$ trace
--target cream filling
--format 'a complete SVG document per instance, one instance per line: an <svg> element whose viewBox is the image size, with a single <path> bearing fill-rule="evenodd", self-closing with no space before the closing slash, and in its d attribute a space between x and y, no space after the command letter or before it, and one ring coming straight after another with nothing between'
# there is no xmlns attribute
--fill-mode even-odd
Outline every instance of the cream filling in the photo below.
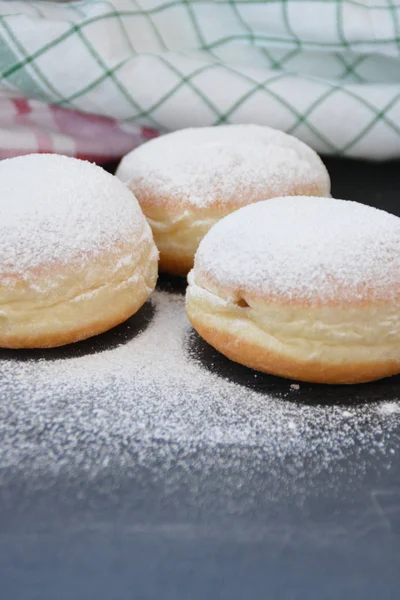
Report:
<svg viewBox="0 0 400 600"><path fill-rule="evenodd" d="M254 302L248 306L239 306L237 298L223 298L197 285L193 271L188 276L189 284L187 295L188 312L208 326L226 332L237 338L252 342L300 360L317 360L341 363L348 362L400 359L400 307L396 305L387 305L356 307L332 307L328 306L306 308Z"/></svg>

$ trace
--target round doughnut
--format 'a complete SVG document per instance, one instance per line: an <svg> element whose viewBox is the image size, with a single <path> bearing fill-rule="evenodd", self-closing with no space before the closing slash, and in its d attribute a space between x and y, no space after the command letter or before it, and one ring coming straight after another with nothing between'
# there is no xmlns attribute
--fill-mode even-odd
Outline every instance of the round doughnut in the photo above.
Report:
<svg viewBox="0 0 400 600"><path fill-rule="evenodd" d="M338 384L365 382L400 373L400 219L383 211L354 202L326 198L286 197L258 203L241 209L217 223L199 245L187 292L187 314L196 331L211 345L234 361L257 370L284 377L311 382Z"/></svg>
<svg viewBox="0 0 400 600"><path fill-rule="evenodd" d="M135 313L146 300L154 288L157 276L158 251L155 246L150 228L134 196L118 179L92 163L57 155L34 154L0 161L0 347L17 348L53 347L84 339L105 331L122 322Z"/></svg>
<svg viewBox="0 0 400 600"><path fill-rule="evenodd" d="M252 125L228 125L226 126L185 129L152 140L134 150L123 158L116 174L135 194L151 226L156 244L160 252L160 270L171 274L186 275L193 265L194 255L201 240L207 232L218 220L245 205L278 196L295 195L330 196L330 180L326 169L319 157L312 149L294 137L268 127Z"/></svg>

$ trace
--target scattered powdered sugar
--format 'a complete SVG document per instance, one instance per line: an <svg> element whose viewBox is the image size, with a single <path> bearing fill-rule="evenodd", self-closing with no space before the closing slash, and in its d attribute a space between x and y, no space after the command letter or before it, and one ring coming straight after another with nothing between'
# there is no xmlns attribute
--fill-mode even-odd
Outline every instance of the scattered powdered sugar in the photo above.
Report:
<svg viewBox="0 0 400 600"><path fill-rule="evenodd" d="M143 231L143 217L137 201L119 180L94 164L60 155L34 154L0 161L0 202L1 208L0 231L0 263L2 276L25 275L28 270L55 262L67 263L78 256L95 255L129 236L132 240Z"/></svg>
<svg viewBox="0 0 400 600"><path fill-rule="evenodd" d="M350 302L367 297L385 300L399 297L400 285L400 218L383 211L354 202L325 198L289 197L277 198L242 208L217 223L201 242L195 260L195 276L197 284L207 286L207 280L227 289L289 299L294 295L298 299L316 303L331 299Z"/></svg>
<svg viewBox="0 0 400 600"><path fill-rule="evenodd" d="M384 402L386 403L382 403L379 407L379 411L380 413L385 415L400 414L400 404L395 402Z"/></svg>
<svg viewBox="0 0 400 600"><path fill-rule="evenodd" d="M330 180L324 165L315 152L295 138L271 128L252 125L230 125L224 126L181 130L150 141L130 153L122 160L116 175L141 197L149 194L163 202L168 198L200 208L206 208L218 202L226 202L233 207L276 196L295 194L300 190L318 190L321 195L330 195Z"/></svg>
<svg viewBox="0 0 400 600"><path fill-rule="evenodd" d="M348 388L357 400L355 404L326 403L321 394L321 403L314 404L305 400L309 388L304 384L293 393L290 381L276 380L235 365L206 347L191 329L184 314L184 296L157 291L152 297L154 312L146 328L144 316L150 312L149 305L132 319L143 328L131 339L97 353L77 356L80 346L66 348L55 353L70 352L70 357L51 359L24 359L24 353L3 351L0 362L0 427L2 476L20 470L53 474L67 469L71 473L82 469L92 477L107 466L120 467L151 463L161 470L169 468L171 457L165 449L173 447L182 457L203 447L210 462L224 448L237 452L242 449L251 454L253 463L272 460L280 464L290 464L299 474L306 463L319 473L351 451L388 454L396 448L395 428L399 426L399 417L394 410L383 412L377 404L364 403L364 387ZM101 337L93 341L101 348ZM398 406L396 397L389 404ZM338 399L344 390L335 392ZM241 381L234 379L241 372Z"/></svg>

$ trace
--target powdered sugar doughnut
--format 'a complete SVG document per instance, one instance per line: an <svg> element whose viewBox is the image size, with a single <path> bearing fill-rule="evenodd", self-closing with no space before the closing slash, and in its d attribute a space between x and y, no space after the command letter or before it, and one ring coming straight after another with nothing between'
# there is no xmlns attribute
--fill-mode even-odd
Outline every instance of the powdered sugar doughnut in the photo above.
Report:
<svg viewBox="0 0 400 600"><path fill-rule="evenodd" d="M289 378L322 383L354 383L374 380L400 372L400 219L383 211L353 202L322 198L287 197L274 199L243 208L216 224L202 241L196 255L194 268L189 275L189 286L187 292L187 313L194 327L205 340L232 360L261 371Z"/></svg>
<svg viewBox="0 0 400 600"><path fill-rule="evenodd" d="M116 178L99 167L84 161L57 155L29 155L0 162L0 347L25 348L57 346L83 339L102 332L124 321L138 310L154 288L157 275L157 252L150 229L133 194Z"/></svg>
<svg viewBox="0 0 400 600"><path fill-rule="evenodd" d="M160 270L174 274L186 274L193 265L194 255L200 241L215 222L242 206L277 196L290 195L330 196L330 182L328 174L321 160L313 150L295 138L268 127L249 125L229 125L225 126L181 130L150 141L125 156L116 172L117 176L129 186L136 196L152 228L156 244L160 252Z"/></svg>

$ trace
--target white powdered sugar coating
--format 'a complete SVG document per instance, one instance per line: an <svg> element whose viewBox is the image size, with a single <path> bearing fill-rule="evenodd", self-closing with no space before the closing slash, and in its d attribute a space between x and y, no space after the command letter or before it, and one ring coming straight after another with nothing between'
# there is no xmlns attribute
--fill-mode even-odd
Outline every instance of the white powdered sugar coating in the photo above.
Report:
<svg viewBox="0 0 400 600"><path fill-rule="evenodd" d="M156 291L151 300L155 310L147 327L125 343L93 354L74 357L71 346L71 358L19 360L20 354L3 352L0 356L0 437L1 441L0 478L18 470L36 474L52 474L68 470L73 475L81 469L91 478L106 468L118 469L149 465L165 477L173 461L181 461L183 469L185 456L209 449L198 466L205 475L224 447L229 449L231 466L240 460L242 450L251 457L252 466L270 464L270 480L273 468L287 468L285 485L295 481L304 481L306 463L308 475L316 474L341 461L348 452L356 453L352 464L355 470L364 468L359 458L363 452L390 455L397 451L399 418L394 409L385 413L379 410L379 403L368 404L368 389L376 399L376 388L363 386L359 387L335 388L331 395L332 403L319 404L308 400L310 385L292 386L290 381L277 380L234 365L216 353L203 356L202 343L192 331L185 316L183 296ZM233 374L241 368L242 383L227 376L224 369ZM139 325L144 314L142 310L133 318ZM381 392L388 399L394 385ZM390 398L393 407L398 405L397 395ZM325 391L319 393L322 402L330 392Z"/></svg>
<svg viewBox="0 0 400 600"><path fill-rule="evenodd" d="M233 207L276 196L296 194L298 189L319 190L319 195L330 195L330 182L328 174L321 160L313 150L295 138L271 128L253 125L229 125L216 127L185 129L152 140L129 153L121 162L116 175L140 196L147 193L163 202L168 198L178 202L178 207L184 204L201 209L211 207L216 203L227 203Z"/></svg>
<svg viewBox="0 0 400 600"><path fill-rule="evenodd" d="M357 302L367 298L379 301L398 300L400 292L400 218L383 211L354 202L325 198L288 197L273 199L240 209L217 223L202 241L196 254L194 272L196 283L207 288L207 282L233 293L254 293L262 297L272 297L318 303L326 301Z"/></svg>
<svg viewBox="0 0 400 600"><path fill-rule="evenodd" d="M65 264L77 257L96 256L120 241L133 240L142 234L144 219L137 201L131 192L116 178L97 166L88 162L60 155L34 154L0 161L0 275L25 275L28 270L55 262Z"/></svg>

